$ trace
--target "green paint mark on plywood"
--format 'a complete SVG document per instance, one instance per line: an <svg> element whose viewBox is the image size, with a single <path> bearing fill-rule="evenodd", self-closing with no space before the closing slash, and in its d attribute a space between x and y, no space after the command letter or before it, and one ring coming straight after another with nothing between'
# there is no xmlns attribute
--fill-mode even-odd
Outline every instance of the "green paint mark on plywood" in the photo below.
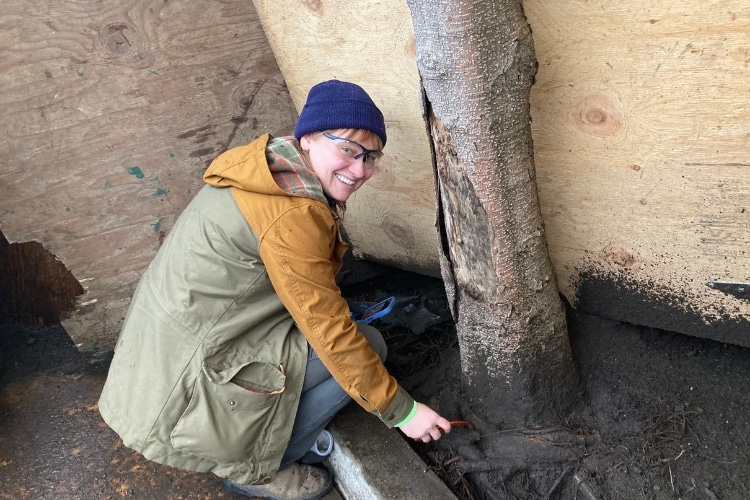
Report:
<svg viewBox="0 0 750 500"><path fill-rule="evenodd" d="M161 228L162 222L162 218L159 218L156 222L151 224L151 225L154 229L154 232L159 232Z"/></svg>
<svg viewBox="0 0 750 500"><path fill-rule="evenodd" d="M155 197L160 196L167 194L167 190L165 188L161 187L160 187L154 192L153 196Z"/></svg>
<svg viewBox="0 0 750 500"><path fill-rule="evenodd" d="M107 179L104 184L103 189L105 191L111 189L111 183L109 179Z"/></svg>
<svg viewBox="0 0 750 500"><path fill-rule="evenodd" d="M129 174L134 176L139 179L143 179L144 178L144 174L141 169L137 166L132 167L128 168L128 172Z"/></svg>
<svg viewBox="0 0 750 500"><path fill-rule="evenodd" d="M68 206L66 206L65 209L66 212L70 212L71 210L72 209Z"/></svg>

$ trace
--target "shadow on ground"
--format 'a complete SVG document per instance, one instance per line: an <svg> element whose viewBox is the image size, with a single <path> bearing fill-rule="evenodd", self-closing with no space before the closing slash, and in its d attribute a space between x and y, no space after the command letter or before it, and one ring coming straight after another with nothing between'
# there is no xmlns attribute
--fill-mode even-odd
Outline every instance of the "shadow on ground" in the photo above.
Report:
<svg viewBox="0 0 750 500"><path fill-rule="evenodd" d="M455 468L454 450L439 447L443 441L415 447L460 498L629 500L633 499L738 500L747 498L750 486L750 350L574 313L569 318L571 337L587 403L578 416L588 432L596 433L599 439L580 461L538 470L531 468L508 477L463 472ZM230 498L215 476L181 471L150 462L124 447L115 433L102 422L96 403L106 375L107 363L87 364L61 326L35 327L0 323L0 354L6 366L0 384L0 499ZM398 322L379 321L374 323L385 335L390 347L388 367L417 398L447 412L461 396L455 332L451 323L443 318L423 324L425 331L415 333ZM444 313L439 282L406 274L377 274L349 290L355 301L375 301L392 294L421 299L406 306L425 307L439 317ZM584 481L576 483L577 472Z"/></svg>
<svg viewBox="0 0 750 500"><path fill-rule="evenodd" d="M61 326L35 327L7 323L0 325L0 349L6 370L0 380L0 499L103 499L127 497L134 498L234 498L222 490L219 479L211 475L185 472L150 462L123 446L117 435L106 426L98 412L97 401L105 379L107 364L88 365Z"/></svg>

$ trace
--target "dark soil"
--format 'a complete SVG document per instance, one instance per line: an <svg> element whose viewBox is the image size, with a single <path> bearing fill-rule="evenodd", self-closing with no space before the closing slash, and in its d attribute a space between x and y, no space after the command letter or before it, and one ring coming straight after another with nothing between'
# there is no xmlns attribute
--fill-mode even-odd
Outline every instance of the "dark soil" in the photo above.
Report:
<svg viewBox="0 0 750 500"><path fill-rule="evenodd" d="M570 311L569 328L586 404L559 425L573 434L598 438L577 459L556 463L529 463L509 470L500 464L490 472L468 472L460 467L468 462L465 442L473 442L474 462L486 460L508 435L519 433L520 429L499 429L482 434L473 429L457 428L438 442L412 446L461 499L678 499L737 500L750 498L750 350L585 315ZM76 349L61 326L37 327L0 323L0 354L7 368L0 381L0 499L78 498L156 498L215 498L227 497L215 476L181 471L149 462L123 446L120 440L102 421L95 404L106 373L107 363L89 364ZM381 268L347 270L341 286L354 305L373 303L392 295L400 298L393 313L372 323L384 333L390 350L387 366L416 398L431 405L450 419L461 419L462 389L455 328L447 313L441 281Z"/></svg>
<svg viewBox="0 0 750 500"><path fill-rule="evenodd" d="M128 498L139 499L202 499L235 498L222 490L220 480L213 475L183 471L151 462L124 446L121 440L101 419L97 403L106 375L108 363L91 364L82 356L61 325L31 326L0 320L0 355L4 363L4 372L0 370L0 500L91 500Z"/></svg>
<svg viewBox="0 0 750 500"><path fill-rule="evenodd" d="M460 428L435 443L412 445L460 499L697 499L750 499L750 349L734 346L577 313L569 308L568 326L585 404L553 430L587 438L589 445L577 448L578 457L556 463L527 463L522 467L507 467L490 459L509 435L544 436L540 429L496 429L485 434ZM388 316L372 324L385 333L390 349L387 366L408 391L452 420L467 418L461 414L462 403L461 376L455 328L450 320L428 326L424 332L416 333ZM345 288L345 294L360 302L377 301L391 295L399 297L422 297L421 303L437 316L446 316L445 296L440 281L402 273L386 273ZM491 464L493 471L467 472L461 464Z"/></svg>

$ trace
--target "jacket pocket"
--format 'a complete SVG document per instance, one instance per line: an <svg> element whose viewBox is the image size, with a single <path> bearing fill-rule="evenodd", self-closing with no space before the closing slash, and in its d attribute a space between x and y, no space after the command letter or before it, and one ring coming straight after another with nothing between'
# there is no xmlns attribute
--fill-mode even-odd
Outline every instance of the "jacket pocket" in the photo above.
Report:
<svg viewBox="0 0 750 500"><path fill-rule="evenodd" d="M246 461L251 458L256 447L263 448L266 444L257 442L265 434L266 422L273 415L286 383L283 367L261 362L250 362L237 366L225 366L204 362L200 373L195 383L190 401L171 434L173 448L219 463Z"/></svg>

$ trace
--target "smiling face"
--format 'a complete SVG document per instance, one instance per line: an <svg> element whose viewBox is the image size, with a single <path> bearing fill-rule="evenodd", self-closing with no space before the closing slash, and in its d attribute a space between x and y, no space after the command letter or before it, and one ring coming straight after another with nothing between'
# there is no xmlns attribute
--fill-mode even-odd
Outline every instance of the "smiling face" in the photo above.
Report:
<svg viewBox="0 0 750 500"><path fill-rule="evenodd" d="M307 134L300 138L300 144L303 150L308 152L308 157L315 173L322 185L325 194L334 200L344 202L373 175L375 166L375 157L381 149L381 143L377 135L365 130L342 129ZM370 154L362 154L364 149L369 150Z"/></svg>

